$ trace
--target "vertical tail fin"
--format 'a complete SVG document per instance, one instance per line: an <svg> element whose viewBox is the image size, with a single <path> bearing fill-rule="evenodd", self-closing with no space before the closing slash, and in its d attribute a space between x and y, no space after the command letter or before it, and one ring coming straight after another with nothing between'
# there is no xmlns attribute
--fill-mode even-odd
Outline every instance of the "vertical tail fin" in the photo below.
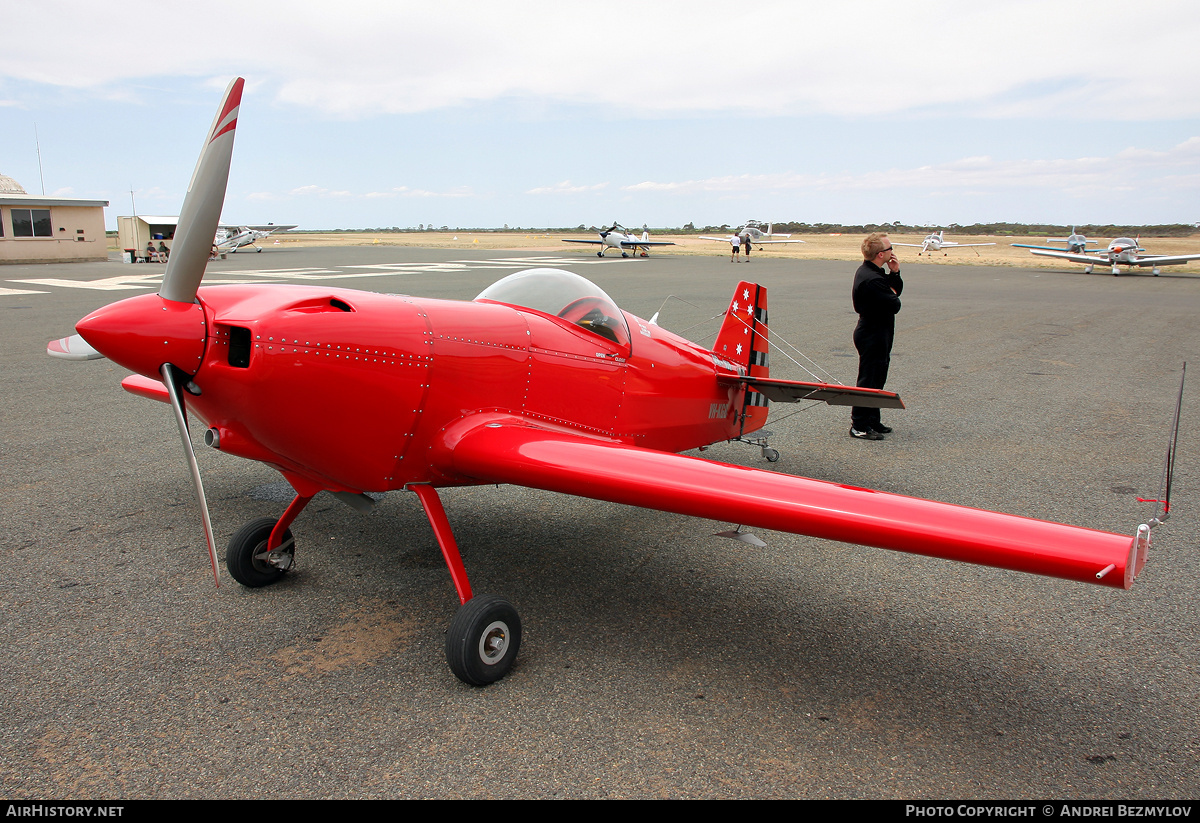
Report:
<svg viewBox="0 0 1200 823"><path fill-rule="evenodd" d="M767 303L767 288L744 281L739 283L728 308L713 350L715 354L742 368L752 377L769 377L769 349ZM739 434L760 429L765 423L768 412L768 400L761 393L747 388L743 394Z"/></svg>

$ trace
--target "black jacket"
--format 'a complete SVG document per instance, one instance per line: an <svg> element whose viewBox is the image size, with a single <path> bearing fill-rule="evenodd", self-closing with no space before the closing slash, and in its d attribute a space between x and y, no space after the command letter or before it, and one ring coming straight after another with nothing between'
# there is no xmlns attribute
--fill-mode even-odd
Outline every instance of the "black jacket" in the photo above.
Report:
<svg viewBox="0 0 1200 823"><path fill-rule="evenodd" d="M864 261L855 274L852 290L853 309L861 316L860 324L865 323L883 322L890 326L894 326L894 315L898 313L901 307L899 296L903 289L903 282L899 272L893 274L869 261Z"/></svg>

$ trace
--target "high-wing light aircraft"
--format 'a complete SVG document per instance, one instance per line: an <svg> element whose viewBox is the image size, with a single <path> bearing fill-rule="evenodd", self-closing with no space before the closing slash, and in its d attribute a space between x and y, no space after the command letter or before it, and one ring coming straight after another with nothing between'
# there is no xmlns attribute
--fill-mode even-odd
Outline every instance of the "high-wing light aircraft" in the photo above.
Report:
<svg viewBox="0 0 1200 823"><path fill-rule="evenodd" d="M921 244L912 244L893 242L892 246L901 246L912 247L922 249L917 254L937 252L942 251L945 256L950 249L997 245L994 243L964 244L944 239L944 231L928 234Z"/></svg>
<svg viewBox="0 0 1200 823"><path fill-rule="evenodd" d="M1153 276L1159 276L1161 266L1183 265L1192 260L1200 260L1200 253L1196 254L1159 256L1138 256L1146 250L1140 246L1140 237L1136 239L1121 237L1113 240L1105 250L1078 253L1055 250L1030 249L1033 255L1062 259L1085 264L1085 273L1092 273L1095 266L1110 267L1112 275L1119 276L1121 265L1142 268L1151 267Z"/></svg>
<svg viewBox="0 0 1200 823"><path fill-rule="evenodd" d="M625 228L614 222L611 228L600 231L598 240L573 239L565 239L561 242L597 245L601 246L596 256L603 257L607 248L614 248L621 251L621 256L628 258L630 250L643 257L648 257L650 247L659 246L676 245L673 241L650 241L648 230L644 227L640 238Z"/></svg>
<svg viewBox="0 0 1200 823"><path fill-rule="evenodd" d="M1086 251L1089 244L1095 245L1097 241L1089 240L1083 234L1077 233L1073 225L1070 235L1065 238L1047 238L1046 243L1062 243L1066 244L1065 252L1076 253L1082 253ZM1013 247L1054 251L1064 251L1060 248L1022 244L1011 244Z"/></svg>
<svg viewBox="0 0 1200 823"><path fill-rule="evenodd" d="M736 237L739 241L739 245L744 244L748 238L751 243L759 245L761 251L763 245L772 244L805 243L805 241L797 239L789 239L791 234L774 234L773 229L773 223L768 223L765 233L760 225L753 221L748 221L745 225L732 234L722 237L700 235L699 239L722 242L731 245Z"/></svg>
<svg viewBox="0 0 1200 823"><path fill-rule="evenodd" d="M189 415L203 423L205 444L224 453L259 461L277 469L297 493L281 516L252 520L235 533L225 554L229 573L246 587L269 585L292 568L296 546L290 526L321 490L363 510L374 504L368 492L407 490L417 494L444 557L461 603L446 633L446 657L455 676L481 686L503 677L517 656L523 632L517 610L504 598L473 593L437 488L505 483L771 529L1129 589L1141 569L1150 543L1150 524L1124 535L1001 514L679 455L680 451L747 436L763 428L769 400L903 407L894 392L770 378L767 289L746 281L737 285L711 350L619 309L596 285L568 271L537 269L510 274L467 303L310 286L246 284L200 287L225 191L243 85L239 77L227 91L194 173L160 291L123 300L95 311L75 325L79 334L49 343L50 353L75 360L103 356L135 372L121 383L131 393L171 404L196 491L214 576L219 579L214 536L186 421Z"/></svg>
<svg viewBox="0 0 1200 823"><path fill-rule="evenodd" d="M258 253L263 249L257 245L257 241L265 238L277 231L288 231L297 225L277 226L269 224L265 226L221 226L216 230L214 244L221 250L236 253L238 249L251 245Z"/></svg>

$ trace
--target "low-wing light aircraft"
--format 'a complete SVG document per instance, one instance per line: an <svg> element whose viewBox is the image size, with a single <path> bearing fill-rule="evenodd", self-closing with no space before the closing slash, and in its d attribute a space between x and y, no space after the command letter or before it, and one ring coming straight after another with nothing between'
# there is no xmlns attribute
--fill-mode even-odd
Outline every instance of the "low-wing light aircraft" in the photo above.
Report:
<svg viewBox="0 0 1200 823"><path fill-rule="evenodd" d="M1082 253L1086 251L1089 244L1096 245L1098 241L1088 240L1082 233L1077 233L1073 225L1070 235L1065 238L1047 238L1046 243L1062 243L1066 245L1065 249L1060 248L1025 244L1011 244L1013 247L1054 251L1064 251L1072 253Z"/></svg>
<svg viewBox="0 0 1200 823"><path fill-rule="evenodd" d="M252 246L258 253L263 249L257 245L257 241L263 239L278 231L286 231L296 227L296 225L276 226L272 224L264 226L219 226L215 234L214 244L221 250L236 253L240 247Z"/></svg>
<svg viewBox="0 0 1200 823"><path fill-rule="evenodd" d="M1183 265L1193 260L1200 260L1200 253L1183 255L1153 256L1141 257L1140 253L1146 250L1140 246L1140 238L1121 237L1113 240L1106 249L1079 253L1056 250L1047 250L1031 249L1031 253L1038 256L1050 257L1085 264L1085 273L1092 273L1096 266L1110 267L1112 275L1119 276L1121 265L1141 268L1150 267L1154 276L1159 276L1161 266Z"/></svg>
<svg viewBox="0 0 1200 823"><path fill-rule="evenodd" d="M944 239L944 231L928 234L921 244L912 244L893 242L892 246L901 246L912 247L922 249L916 254L931 253L941 251L945 256L950 249L997 245L993 242L973 244L966 244L949 241Z"/></svg>
<svg viewBox="0 0 1200 823"><path fill-rule="evenodd" d="M79 321L76 335L49 343L50 353L75 360L102 355L134 372L121 385L136 395L170 404L194 483L214 577L219 580L215 541L187 424L188 415L204 423L204 444L225 453L265 463L279 471L296 493L283 515L250 521L233 535L225 555L230 575L248 588L271 584L292 568L296 546L290 526L322 490L361 510L374 504L368 493L407 489L418 496L444 557L461 604L446 633L445 646L450 669L464 682L481 686L503 677L517 656L523 632L517 610L503 597L473 593L437 489L451 486L505 483L771 529L1129 589L1142 569L1151 539L1148 523L1125 535L1007 515L685 456L679 452L760 432L771 400L902 408L894 392L771 378L766 288L747 282L737 284L711 350L617 308L601 289L578 275L550 268L511 273L468 303L311 286L246 284L200 287L224 196L243 86L241 78L230 84L198 161L160 291L109 304Z"/></svg>
<svg viewBox="0 0 1200 823"><path fill-rule="evenodd" d="M649 241L649 233L645 226L640 238L614 221L611 228L600 231L598 240L573 239L565 239L561 242L597 245L602 246L596 255L602 257L608 248L620 249L622 257L629 257L630 250L643 257L648 257L650 247L676 245L669 241Z"/></svg>
<svg viewBox="0 0 1200 823"><path fill-rule="evenodd" d="M760 251L764 245L773 244L805 243L805 241L797 239L789 239L791 234L777 234L773 232L773 223L768 223L765 233L756 221L748 221L745 225L732 234L722 237L700 235L699 239L721 242L727 244L732 244L736 237L740 245L745 244L747 240L759 246Z"/></svg>

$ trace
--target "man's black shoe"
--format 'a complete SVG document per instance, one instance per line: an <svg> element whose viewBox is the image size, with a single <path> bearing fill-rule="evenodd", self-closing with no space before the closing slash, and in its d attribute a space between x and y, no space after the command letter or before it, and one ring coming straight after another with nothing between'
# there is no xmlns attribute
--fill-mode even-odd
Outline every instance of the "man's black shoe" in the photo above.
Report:
<svg viewBox="0 0 1200 823"><path fill-rule="evenodd" d="M870 427L873 431L882 434L889 434L893 432L892 428L885 425L879 424L872 424Z"/></svg>
<svg viewBox="0 0 1200 823"><path fill-rule="evenodd" d="M881 440L885 439L881 435L870 429L860 431L852 427L850 430L850 436L857 439L872 440Z"/></svg>

